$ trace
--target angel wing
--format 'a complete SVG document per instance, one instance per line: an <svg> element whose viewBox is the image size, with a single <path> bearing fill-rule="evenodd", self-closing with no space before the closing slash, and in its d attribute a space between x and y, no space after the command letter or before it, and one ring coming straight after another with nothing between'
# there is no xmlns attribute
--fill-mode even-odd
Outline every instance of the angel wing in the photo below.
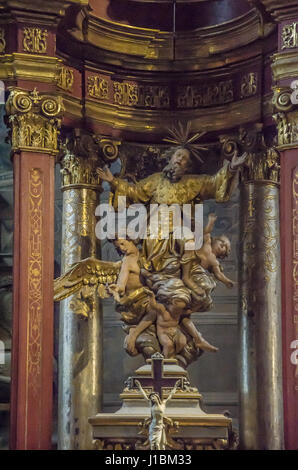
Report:
<svg viewBox="0 0 298 470"><path fill-rule="evenodd" d="M72 265L70 269L65 274L54 280L54 301L61 301L73 294L76 293L85 287L90 287L97 288L98 297L104 298L109 296L106 289L106 286L117 282L121 266L121 261L117 262L102 261L92 257L89 257Z"/></svg>

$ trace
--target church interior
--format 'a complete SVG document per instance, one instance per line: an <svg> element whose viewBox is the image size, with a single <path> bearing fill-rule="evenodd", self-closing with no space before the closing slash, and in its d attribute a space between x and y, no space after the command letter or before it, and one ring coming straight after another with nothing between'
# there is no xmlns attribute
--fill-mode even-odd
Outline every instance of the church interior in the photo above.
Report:
<svg viewBox="0 0 298 470"><path fill-rule="evenodd" d="M298 267L298 36L298 1L291 0L43 0L0 0L0 315L0 450L218 450L298 450ZM199 254L188 255L184 243L176 244L171 216L168 240L143 241L98 239L99 204L120 210L116 199L123 195L133 204L195 204L203 206L204 244ZM166 330L162 323L168 315L179 319L176 326ZM122 292L119 286L127 265L127 280ZM162 431L159 435L153 424L160 418ZM152 418L159 405L161 416Z"/></svg>

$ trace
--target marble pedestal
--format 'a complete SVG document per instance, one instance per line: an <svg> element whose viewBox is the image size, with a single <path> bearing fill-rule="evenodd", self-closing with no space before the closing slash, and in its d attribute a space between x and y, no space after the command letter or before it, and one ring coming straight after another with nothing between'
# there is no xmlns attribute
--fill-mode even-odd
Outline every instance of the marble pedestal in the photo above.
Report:
<svg viewBox="0 0 298 470"><path fill-rule="evenodd" d="M187 372L178 365L176 360L164 360L163 379L181 377L181 386L167 405L165 422L168 445L167 450L197 450L230 449L234 444L234 434L232 430L232 419L220 414L206 414L201 407L202 397L196 388L192 387L189 382ZM135 378L141 381L151 376L151 360L148 360L146 365L138 369L133 377L129 377L123 392L120 396L123 402L121 408L114 413L100 413L88 419L92 429L95 450L149 450L148 433L148 428L150 420L150 407L134 384ZM163 387L163 398L167 397L171 389ZM147 393L153 390L149 387L144 387Z"/></svg>

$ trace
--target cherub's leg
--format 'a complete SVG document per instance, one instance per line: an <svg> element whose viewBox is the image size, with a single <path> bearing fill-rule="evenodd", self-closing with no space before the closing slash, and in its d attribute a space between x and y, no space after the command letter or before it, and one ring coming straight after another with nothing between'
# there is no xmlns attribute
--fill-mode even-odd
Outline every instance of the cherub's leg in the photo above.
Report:
<svg viewBox="0 0 298 470"><path fill-rule="evenodd" d="M169 358L174 357L175 353L175 349L174 342L170 339L168 335L164 333L158 333L158 338L160 343L162 347L162 352L165 358Z"/></svg>
<svg viewBox="0 0 298 470"><path fill-rule="evenodd" d="M183 350L187 343L187 339L185 335L178 329L177 331L176 338L176 342L175 340L176 346L176 354L180 353Z"/></svg>

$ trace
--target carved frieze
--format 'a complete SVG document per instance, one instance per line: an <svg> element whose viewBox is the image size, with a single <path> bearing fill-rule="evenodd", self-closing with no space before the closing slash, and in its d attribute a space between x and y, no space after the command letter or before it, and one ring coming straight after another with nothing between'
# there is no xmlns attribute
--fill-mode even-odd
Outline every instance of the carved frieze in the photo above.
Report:
<svg viewBox="0 0 298 470"><path fill-rule="evenodd" d="M177 104L177 108L195 108L214 105L224 104L233 101L234 97L233 82L231 79L226 81L221 81L218 83L210 85L205 84L203 85L190 85L182 86L178 87Z"/></svg>
<svg viewBox="0 0 298 470"><path fill-rule="evenodd" d="M143 107L147 107L159 109L169 108L170 104L170 98L169 89L167 86L143 85L132 84L126 82L122 83L118 82L113 82L114 90L114 103L120 105L126 106Z"/></svg>

